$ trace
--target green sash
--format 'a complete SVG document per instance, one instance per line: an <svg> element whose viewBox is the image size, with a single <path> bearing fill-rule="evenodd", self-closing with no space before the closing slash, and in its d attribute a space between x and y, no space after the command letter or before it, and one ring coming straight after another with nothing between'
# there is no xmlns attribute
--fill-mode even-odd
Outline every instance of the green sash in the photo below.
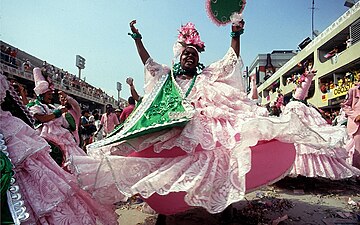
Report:
<svg viewBox="0 0 360 225"><path fill-rule="evenodd" d="M76 129L76 125L74 117L68 112L65 114L65 119L66 119L69 125L69 130L71 131L75 131Z"/></svg>
<svg viewBox="0 0 360 225"><path fill-rule="evenodd" d="M185 95L174 79L174 77L169 74L162 76L151 93L143 97L141 104L138 105L122 125L122 130L119 126L117 130L121 129L118 133L112 132L106 139L93 143L91 148L104 146L112 143L131 139L151 133L174 127L184 126L192 119L194 112L194 107L184 98L191 92L188 90ZM196 76L193 79L189 89L193 88Z"/></svg>

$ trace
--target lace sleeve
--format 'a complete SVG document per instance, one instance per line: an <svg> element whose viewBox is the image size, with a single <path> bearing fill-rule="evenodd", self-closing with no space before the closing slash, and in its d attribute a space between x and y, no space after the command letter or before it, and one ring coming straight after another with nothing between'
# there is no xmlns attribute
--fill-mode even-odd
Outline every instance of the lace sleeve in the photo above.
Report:
<svg viewBox="0 0 360 225"><path fill-rule="evenodd" d="M241 57L238 58L234 50L230 47L226 54L222 59L218 61L213 63L206 68L204 69L203 74L207 76L214 82L222 82L241 90L242 91L244 91L243 83L242 81L241 70L243 66L243 65Z"/></svg>
<svg viewBox="0 0 360 225"><path fill-rule="evenodd" d="M170 71L169 67L165 66L167 65L162 65L156 62L151 58L150 58L146 61L145 65L144 70L145 68L145 77L144 86L145 94L150 92L153 88L154 85L162 75L169 73Z"/></svg>
<svg viewBox="0 0 360 225"><path fill-rule="evenodd" d="M39 105L35 105L31 107L30 106L29 111L33 117L35 114L41 115L45 115L46 113L43 108Z"/></svg>

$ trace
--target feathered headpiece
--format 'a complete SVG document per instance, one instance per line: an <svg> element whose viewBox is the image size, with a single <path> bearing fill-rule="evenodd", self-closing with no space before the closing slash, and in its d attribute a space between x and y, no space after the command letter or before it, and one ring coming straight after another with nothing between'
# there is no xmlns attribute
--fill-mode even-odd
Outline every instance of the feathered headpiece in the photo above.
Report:
<svg viewBox="0 0 360 225"><path fill-rule="evenodd" d="M179 30L179 33L178 38L173 48L174 54L174 58L178 57L187 46L191 46L195 47L198 52L201 52L205 50L205 46L203 41L201 41L200 36L193 23L190 22L182 26Z"/></svg>

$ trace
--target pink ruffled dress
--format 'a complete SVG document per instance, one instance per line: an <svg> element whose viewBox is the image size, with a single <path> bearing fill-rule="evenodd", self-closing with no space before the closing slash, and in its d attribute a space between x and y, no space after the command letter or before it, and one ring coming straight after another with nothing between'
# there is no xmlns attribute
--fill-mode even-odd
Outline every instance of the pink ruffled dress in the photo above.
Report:
<svg viewBox="0 0 360 225"><path fill-rule="evenodd" d="M306 125L318 133L324 138L333 143L344 143L340 146L332 145L327 145L314 147L307 144L295 144L297 154L295 159L294 166L289 175L293 177L300 175L308 177L322 177L336 180L348 178L355 176L360 176L360 170L352 166L349 160L351 155L347 150L346 145L351 145L347 132L345 127L333 126L329 125L321 115L319 111L313 107L307 105L300 101L294 100L286 104L284 111L283 110L284 115L292 113L297 115L302 121ZM297 89L294 95L295 99L305 100L313 77L313 75L308 75L303 82Z"/></svg>
<svg viewBox="0 0 360 225"><path fill-rule="evenodd" d="M45 123L44 123L36 129L37 134L49 142L53 143L61 149L64 156L63 165L65 168L69 162L70 156L75 155L84 156L87 154L77 145L76 139L70 131L65 128L69 126L64 116L61 116ZM32 115L38 114L41 115L51 114L52 110L45 104L39 103L34 105L29 108Z"/></svg>
<svg viewBox="0 0 360 225"><path fill-rule="evenodd" d="M76 177L66 172L56 164L56 162L49 156L50 148L47 142L42 138L30 127L21 120L11 115L11 113L0 109L0 132L4 137L5 142L9 156L14 167L13 169L15 173L14 177L25 205L29 218L20 224L32 224L67 225L71 224L84 225L91 225L102 224L104 225L117 224L115 211L112 208L98 203L91 197L91 195L80 188L77 183ZM0 102L3 101L8 84L4 76L0 74ZM21 205L21 202L16 203Z"/></svg>
<svg viewBox="0 0 360 225"><path fill-rule="evenodd" d="M207 67L199 74L186 100L194 110L193 118L183 127L177 127L148 134L128 140L117 142L121 137L121 133L92 144L88 146L88 154L93 157L73 157L72 162L84 188L88 189L99 201L115 202L139 193L153 209L162 214L174 214L195 207L202 207L211 213L218 213L224 210L227 206L244 198L245 193L276 181L287 175L293 165L295 154L294 142L304 143L325 144L328 140L323 139L302 123L296 115L290 114L281 118L262 117L265 111L248 98L241 85L240 68L241 62L231 47L224 58ZM169 73L170 69L149 59L145 65L145 95L141 103L146 105L149 98L161 87L161 83ZM176 83L185 94L189 88L192 81L176 78ZM130 117L129 123L136 120L140 105Z"/></svg>

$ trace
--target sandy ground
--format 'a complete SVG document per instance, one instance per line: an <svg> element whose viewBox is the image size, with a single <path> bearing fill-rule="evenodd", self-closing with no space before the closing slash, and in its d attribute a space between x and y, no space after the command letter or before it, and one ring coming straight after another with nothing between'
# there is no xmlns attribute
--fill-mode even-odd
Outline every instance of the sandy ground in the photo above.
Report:
<svg viewBox="0 0 360 225"><path fill-rule="evenodd" d="M166 217L166 225L193 225L197 224L210 225L226 224L253 225L335 225L351 225L360 224L360 184L353 179L338 181L332 181L325 179L301 178L286 178L271 186L253 192L246 195L246 199L233 205L231 209L226 213L212 215L201 209L196 209ZM155 225L157 218L157 214L147 207L145 203L139 204L132 203L119 206L116 211L119 215L119 224L124 225Z"/></svg>

